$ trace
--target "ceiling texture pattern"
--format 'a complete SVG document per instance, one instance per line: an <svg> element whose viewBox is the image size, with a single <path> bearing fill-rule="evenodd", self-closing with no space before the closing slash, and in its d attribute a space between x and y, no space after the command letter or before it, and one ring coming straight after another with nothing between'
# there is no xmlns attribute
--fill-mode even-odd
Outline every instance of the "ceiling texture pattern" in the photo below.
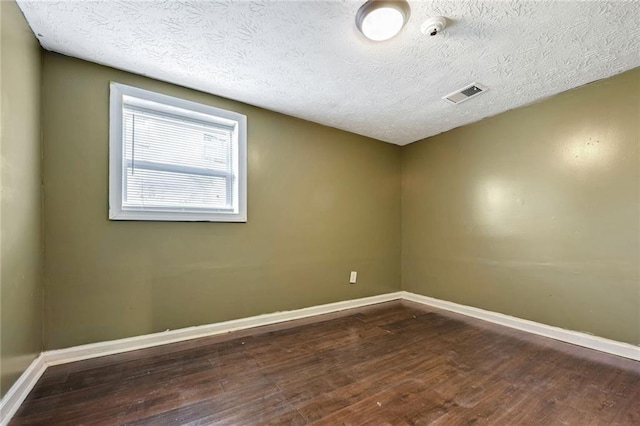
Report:
<svg viewBox="0 0 640 426"><path fill-rule="evenodd" d="M617 73L640 66L640 1L441 1L409 1L412 12L408 23L398 36L386 42L369 42L355 27L355 15L363 1L140 1L33 1L17 0L44 49L144 75L400 145L410 143ZM456 106L440 98L474 81L489 87L487 92ZM432 16L446 16L449 26L433 38L420 33L421 22Z"/></svg>

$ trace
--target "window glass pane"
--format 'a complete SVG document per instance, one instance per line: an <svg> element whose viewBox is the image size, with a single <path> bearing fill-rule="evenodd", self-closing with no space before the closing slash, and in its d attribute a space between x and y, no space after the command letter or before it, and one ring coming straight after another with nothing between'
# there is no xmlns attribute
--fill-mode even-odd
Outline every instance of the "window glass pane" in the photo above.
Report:
<svg viewBox="0 0 640 426"><path fill-rule="evenodd" d="M146 207L172 207L188 209L228 209L232 207L232 188L230 184L232 177L232 141L230 129L177 117L131 108L125 106L123 112L124 157L123 162L123 209L138 209Z"/></svg>
<svg viewBox="0 0 640 426"><path fill-rule="evenodd" d="M231 172L231 154L232 150L230 129L188 121L182 119L146 112L125 107L123 113L123 129L125 144L124 151L127 160L142 161L149 161L213 169L227 172Z"/></svg>
<svg viewBox="0 0 640 426"><path fill-rule="evenodd" d="M127 168L123 176L125 190L123 196L123 209L151 207L174 207L190 209L198 209L202 208L213 209L226 209L231 208L227 198L228 183L227 178L218 176L205 176L149 170Z"/></svg>

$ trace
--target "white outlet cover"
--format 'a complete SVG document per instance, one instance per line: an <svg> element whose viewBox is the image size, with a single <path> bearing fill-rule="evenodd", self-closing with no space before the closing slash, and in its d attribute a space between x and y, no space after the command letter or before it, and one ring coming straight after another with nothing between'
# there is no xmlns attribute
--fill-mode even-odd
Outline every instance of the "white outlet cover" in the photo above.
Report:
<svg viewBox="0 0 640 426"><path fill-rule="evenodd" d="M357 272L355 271L351 271L350 276L350 283L355 284L357 280Z"/></svg>

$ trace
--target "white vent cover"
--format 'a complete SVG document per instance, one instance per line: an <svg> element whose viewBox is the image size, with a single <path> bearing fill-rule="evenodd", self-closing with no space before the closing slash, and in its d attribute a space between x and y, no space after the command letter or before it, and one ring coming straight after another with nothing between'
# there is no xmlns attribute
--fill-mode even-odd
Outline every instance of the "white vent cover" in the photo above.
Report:
<svg viewBox="0 0 640 426"><path fill-rule="evenodd" d="M458 104L478 95L488 90L486 87L478 83L473 83L469 85L450 94L443 97L443 99L448 101L454 104Z"/></svg>

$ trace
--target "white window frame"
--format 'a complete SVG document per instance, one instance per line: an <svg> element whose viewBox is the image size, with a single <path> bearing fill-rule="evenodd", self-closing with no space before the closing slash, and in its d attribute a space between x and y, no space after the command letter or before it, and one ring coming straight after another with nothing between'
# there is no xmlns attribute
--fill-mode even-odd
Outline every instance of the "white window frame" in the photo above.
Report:
<svg viewBox="0 0 640 426"><path fill-rule="evenodd" d="M247 222L247 120L245 115L198 103L118 83L110 82L110 137L109 148L110 152L109 173L109 220L176 221L244 222ZM236 202L231 210L219 209L197 210L168 208L144 209L146 210L124 209L122 205L124 146L123 123L123 96L129 96L144 101L154 102L152 109L171 114L232 128L232 143L237 146L237 156L234 173L234 193Z"/></svg>

